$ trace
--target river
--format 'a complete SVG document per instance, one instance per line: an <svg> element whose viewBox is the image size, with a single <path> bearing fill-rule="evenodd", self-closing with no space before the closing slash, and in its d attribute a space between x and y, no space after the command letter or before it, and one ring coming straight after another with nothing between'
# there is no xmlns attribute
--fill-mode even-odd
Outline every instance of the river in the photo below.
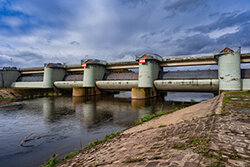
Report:
<svg viewBox="0 0 250 167"><path fill-rule="evenodd" d="M135 121L147 115L153 114L162 110L167 110L183 107L189 105L189 103L183 103L184 101L188 102L192 99L199 101L211 98L212 94L172 93L164 98L155 98L148 100L131 100L128 91L114 96L99 96L87 98L65 97L45 97L6 103L0 103L0 166L9 167L17 167L15 166L30 167L39 166L51 156L55 154L62 156L74 151L76 151L85 146L93 140L97 139L101 139L107 134L123 130L133 125Z"/></svg>

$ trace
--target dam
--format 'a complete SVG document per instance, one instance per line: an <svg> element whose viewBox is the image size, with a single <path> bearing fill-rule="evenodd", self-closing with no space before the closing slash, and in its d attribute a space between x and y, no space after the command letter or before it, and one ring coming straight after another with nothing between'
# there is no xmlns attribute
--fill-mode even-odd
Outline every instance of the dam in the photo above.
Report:
<svg viewBox="0 0 250 167"><path fill-rule="evenodd" d="M211 92L217 94L221 91L229 90L233 90L237 91L241 90L245 91L250 90L250 67L241 70L241 64L250 63L250 53L241 54L240 48L234 51L226 47L224 50L211 56L176 58L163 58L159 55L155 54L144 54L137 56L135 61L119 62L108 62L96 59L91 59L83 60L77 65L65 65L58 63L49 63L44 65L44 67L24 68L18 69L9 67L3 68L0 72L0 87L11 87L17 89L52 89L72 91L72 96L81 97L90 96L110 92L131 91L131 99L145 99L172 91L178 92ZM188 69L189 66L205 66L208 65L218 65L218 70L212 70L174 71L163 70L171 67L185 67Z"/></svg>

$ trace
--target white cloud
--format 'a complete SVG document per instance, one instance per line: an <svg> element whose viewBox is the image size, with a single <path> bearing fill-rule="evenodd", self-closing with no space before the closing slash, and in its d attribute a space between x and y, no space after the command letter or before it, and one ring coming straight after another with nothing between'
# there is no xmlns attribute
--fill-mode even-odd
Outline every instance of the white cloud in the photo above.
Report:
<svg viewBox="0 0 250 167"><path fill-rule="evenodd" d="M210 38L211 38L215 39L227 34L230 34L238 32L239 30L238 26L235 26L231 27L227 27L222 29L218 29L213 31L208 34Z"/></svg>

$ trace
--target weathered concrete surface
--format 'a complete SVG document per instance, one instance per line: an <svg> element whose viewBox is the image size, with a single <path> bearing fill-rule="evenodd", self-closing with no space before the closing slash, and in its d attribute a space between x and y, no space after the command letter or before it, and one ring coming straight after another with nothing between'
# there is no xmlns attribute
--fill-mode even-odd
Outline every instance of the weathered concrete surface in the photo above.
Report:
<svg viewBox="0 0 250 167"><path fill-rule="evenodd" d="M58 165L62 167L87 166L138 166L155 167L166 166L185 167L208 166L232 166L247 167L250 163L250 121L249 114L243 114L239 112L239 105L244 106L245 103L249 109L250 102L243 101L239 101L236 106L228 103L223 107L222 103L223 99L223 93L221 95L209 100L181 110L171 114L163 116L127 130L117 137L90 149L84 151L72 158L64 161ZM250 94L243 98L250 98Z"/></svg>
<svg viewBox="0 0 250 167"><path fill-rule="evenodd" d="M155 89L153 88L132 88L131 93L131 98L134 99L144 99L151 98L157 96L157 93Z"/></svg>
<svg viewBox="0 0 250 167"><path fill-rule="evenodd" d="M75 97L81 97L88 96L97 95L101 94L101 92L98 88L94 87L83 87L85 88L74 87L73 89L72 96Z"/></svg>
<svg viewBox="0 0 250 167"><path fill-rule="evenodd" d="M148 129L152 129L157 128L161 125L169 125L178 123L182 121L189 121L200 117L204 117L209 114L216 110L216 112L220 113L220 107L222 106L222 102L223 94L222 95L215 97L211 99L197 104L186 108L182 109L170 114L159 117L147 122L124 131L124 134L134 133L147 130Z"/></svg>

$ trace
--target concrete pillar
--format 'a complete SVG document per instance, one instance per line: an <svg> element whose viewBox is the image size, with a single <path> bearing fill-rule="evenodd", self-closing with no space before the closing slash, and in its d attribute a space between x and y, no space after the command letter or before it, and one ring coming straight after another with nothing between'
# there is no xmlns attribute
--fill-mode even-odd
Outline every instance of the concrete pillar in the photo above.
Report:
<svg viewBox="0 0 250 167"><path fill-rule="evenodd" d="M51 88L54 86L54 82L57 81L62 81L66 73L65 69L64 69L63 65L59 64L58 64L48 63L50 64L45 64L44 71L43 83L44 87Z"/></svg>
<svg viewBox="0 0 250 167"><path fill-rule="evenodd" d="M137 59L139 62L139 73L138 84L138 88L132 88L131 97L133 99L144 99L152 97L157 96L157 94L156 90L154 86L154 79L155 81L158 77L160 71L162 70L159 63L163 60L162 59L159 55L153 54L147 54L149 55L144 54L143 56L137 58Z"/></svg>
<svg viewBox="0 0 250 167"><path fill-rule="evenodd" d="M5 67L1 70L0 71L0 88L12 87L11 86L14 81L15 83L16 81L20 75L20 73L17 69L16 67Z"/></svg>
<svg viewBox="0 0 250 167"><path fill-rule="evenodd" d="M90 96L97 95L101 94L101 91L96 87L86 87L78 88L80 87L76 87L74 88L73 89L72 96L77 97L81 97Z"/></svg>
<svg viewBox="0 0 250 167"><path fill-rule="evenodd" d="M82 61L82 67L84 67L83 86L84 87L78 88L73 88L72 96L89 96L101 94L101 91L96 87L96 83L95 82L99 80L102 80L105 74L106 70L106 62L104 61L99 60L95 59L90 59L86 61Z"/></svg>
<svg viewBox="0 0 250 167"><path fill-rule="evenodd" d="M241 73L240 60L241 58L240 53L240 49L236 52L228 48L225 48L224 50L219 53L221 54L216 55L218 60L218 73L219 85L219 89L220 91L229 90L241 90L242 88Z"/></svg>
<svg viewBox="0 0 250 167"><path fill-rule="evenodd" d="M106 69L107 68L103 65L97 64L89 64L85 67L84 68L84 72L83 83L83 87L95 87L95 82L98 80L102 80L104 76Z"/></svg>
<svg viewBox="0 0 250 167"><path fill-rule="evenodd" d="M146 99L152 97L156 97L157 95L157 90L156 92L155 88L132 88L131 93L131 98L134 99Z"/></svg>

